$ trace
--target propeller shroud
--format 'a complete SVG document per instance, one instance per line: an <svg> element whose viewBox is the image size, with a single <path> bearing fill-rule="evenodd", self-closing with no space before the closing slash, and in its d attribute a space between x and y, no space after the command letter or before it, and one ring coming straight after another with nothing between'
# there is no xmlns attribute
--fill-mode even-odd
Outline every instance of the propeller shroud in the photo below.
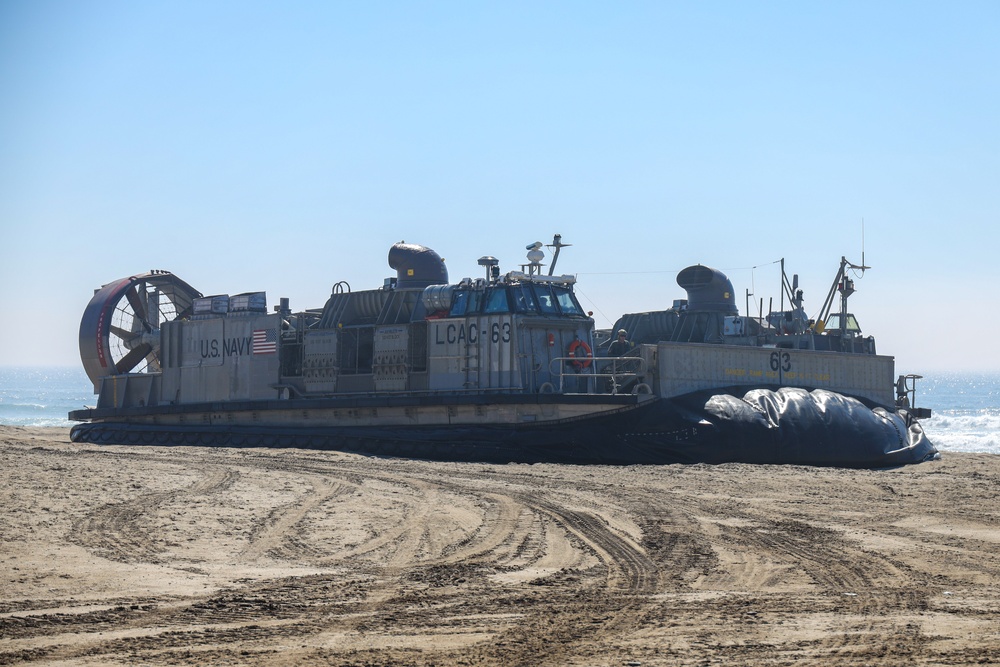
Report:
<svg viewBox="0 0 1000 667"><path fill-rule="evenodd" d="M124 278L105 285L96 292L85 310L81 321L79 339L81 358L86 372L98 392L102 377L138 372L159 372L160 366L159 331L162 323L190 316L194 300L203 295L169 271L152 271L147 273Z"/></svg>

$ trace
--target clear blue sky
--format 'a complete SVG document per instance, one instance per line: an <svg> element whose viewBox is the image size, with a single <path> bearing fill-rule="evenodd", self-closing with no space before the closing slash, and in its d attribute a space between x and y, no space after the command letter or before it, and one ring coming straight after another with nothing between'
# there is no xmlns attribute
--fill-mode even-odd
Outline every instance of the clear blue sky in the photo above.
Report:
<svg viewBox="0 0 1000 667"><path fill-rule="evenodd" d="M1000 201L1000 5L996 2L325 2L67 2L6 0L0 4L0 364L78 365L77 332L82 311L99 285L153 268L169 269L206 294L267 290L270 304L287 295L294 310L322 306L334 282L347 279L355 290L379 286L391 274L385 253L399 239L430 246L446 258L452 280L481 275L475 259L492 253L510 270L523 261L525 245L560 232L568 243L558 269L579 274L581 299L604 328L623 313L660 309L683 296L675 272L697 262L727 270L738 292L778 298L777 258L799 274L810 314L820 308L842 255L860 263L863 219L865 258L872 267L858 283L851 308L902 372L999 367L997 291Z"/></svg>

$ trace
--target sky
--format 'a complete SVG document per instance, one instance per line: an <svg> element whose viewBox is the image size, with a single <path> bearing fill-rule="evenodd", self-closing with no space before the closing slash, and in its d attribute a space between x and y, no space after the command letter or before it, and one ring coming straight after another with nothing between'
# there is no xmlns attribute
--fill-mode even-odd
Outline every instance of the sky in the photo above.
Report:
<svg viewBox="0 0 1000 667"><path fill-rule="evenodd" d="M493 254L506 272L524 263L525 245L561 234L566 244L555 272L577 274L580 300L604 329L624 313L664 309L683 296L676 272L698 263L721 269L732 279L742 311L747 299L779 302L781 257L803 287L807 313L818 313L843 258L872 267L857 276L850 307L882 353L896 356L897 372L1000 370L997 248L1000 231L1000 2L721 2L335 2L6 0L0 4L0 365L77 365L79 320L95 289L116 279L156 269L168 269L206 295L267 290L269 305L288 296L293 310L322 307L335 283L345 279L354 290L375 288L394 273L385 260L390 245L401 240L434 248L446 261L451 281L483 275L476 259Z"/></svg>

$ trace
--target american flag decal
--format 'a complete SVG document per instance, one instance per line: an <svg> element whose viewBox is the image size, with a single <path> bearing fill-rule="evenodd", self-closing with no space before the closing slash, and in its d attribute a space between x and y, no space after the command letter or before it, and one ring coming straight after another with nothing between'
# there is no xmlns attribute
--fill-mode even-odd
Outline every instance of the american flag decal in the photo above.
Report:
<svg viewBox="0 0 1000 667"><path fill-rule="evenodd" d="M254 355L263 354L274 354L277 350L277 332L273 329L260 329L253 331L252 346L252 352Z"/></svg>

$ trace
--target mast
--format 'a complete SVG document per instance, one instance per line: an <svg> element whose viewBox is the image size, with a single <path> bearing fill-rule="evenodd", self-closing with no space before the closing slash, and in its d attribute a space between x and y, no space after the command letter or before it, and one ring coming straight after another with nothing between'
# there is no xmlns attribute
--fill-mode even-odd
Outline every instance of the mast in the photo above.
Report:
<svg viewBox="0 0 1000 667"><path fill-rule="evenodd" d="M568 247L573 244L564 244L561 240L561 234L555 234L552 243L548 247L555 249L548 273L549 276L552 276L562 247Z"/></svg>
<svg viewBox="0 0 1000 667"><path fill-rule="evenodd" d="M833 303L835 293L841 292L840 331L842 337L846 334L847 306L847 300L854 292L854 281L846 276L847 268L864 271L870 268L863 263L858 265L852 263L842 256L839 270L819 314L817 324L822 322L824 326L828 319Z"/></svg>

